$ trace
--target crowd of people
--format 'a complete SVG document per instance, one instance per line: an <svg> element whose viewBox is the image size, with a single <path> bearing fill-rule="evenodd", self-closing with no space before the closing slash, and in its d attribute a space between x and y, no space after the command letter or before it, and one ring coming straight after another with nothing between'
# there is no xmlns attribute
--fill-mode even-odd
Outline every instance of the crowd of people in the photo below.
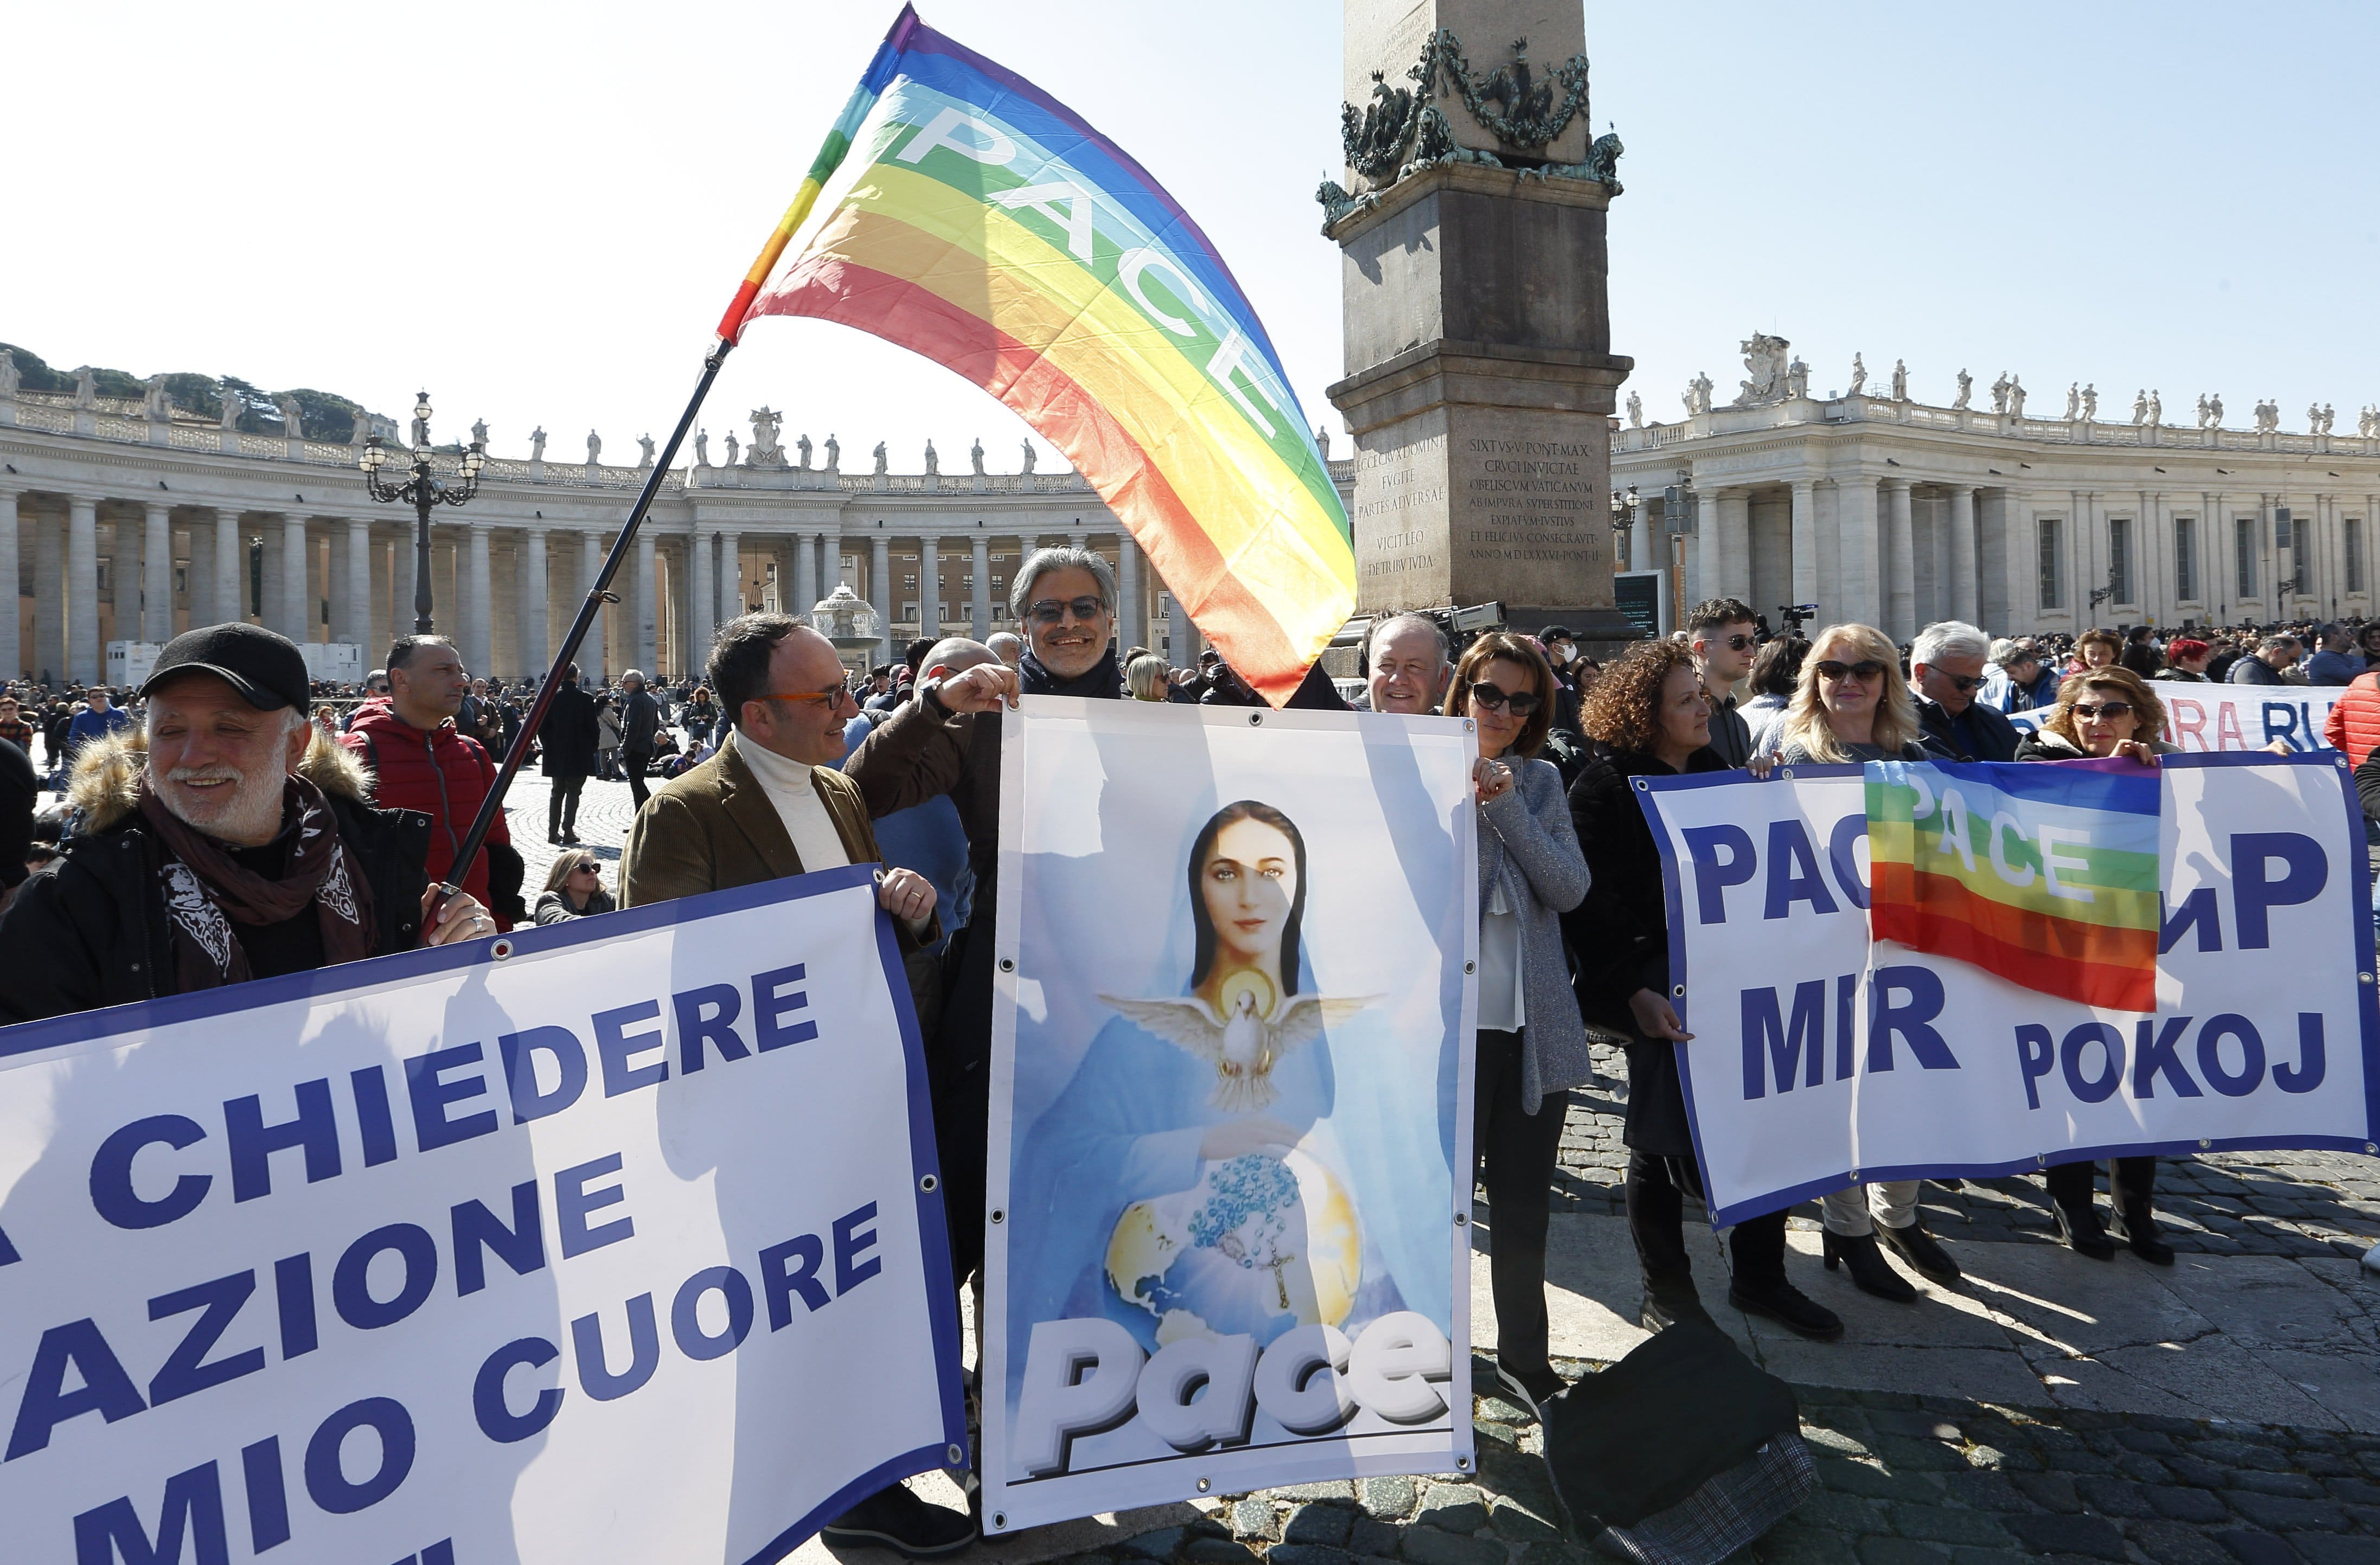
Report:
<svg viewBox="0 0 2380 1565"><path fill-rule="evenodd" d="M1011 607L1023 633L911 642L901 660L854 677L828 638L787 615L751 613L720 626L701 681L662 685L632 669L606 689L566 669L538 734L523 735L533 690L471 677L450 639L404 636L360 690L315 685L295 644L249 625L207 626L174 639L136 691L12 686L0 695L0 1024L25 1021L625 909L849 864L875 862L925 1038L957 1277L981 1266L999 854L1001 710L1027 694L1242 706L1261 699L1211 650L1188 669L1114 641L1117 583L1106 560L1079 548L1035 552L1015 574ZM1651 1330L1704 1312L1683 1231L1686 1199L1701 1195L1674 1046L1692 1043L1670 991L1661 858L1631 792L1633 778L1890 758L2040 762L2122 756L2148 765L2168 750L2155 680L2346 684L2330 727L2367 797L2380 803L2380 625L2288 626L2211 637L2093 630L2075 637L1997 638L1958 621L1927 625L1906 649L1858 623L1774 636L1741 601L1699 603L1682 632L1599 662L1560 625L1453 641L1439 617L1403 613L1372 622L1344 685L1314 670L1289 704L1473 722L1480 930L1474 1125L1478 1177L1492 1206L1498 1378L1531 1404L1561 1389L1550 1359L1544 1272L1550 1195L1571 1089L1591 1082L1598 1038L1627 1056L1625 1213L1642 1268L1641 1322ZM1872 1295L1918 1300L1905 1272L1953 1283L1960 1267L1924 1226L1917 1180L1837 1190L1822 1200L1824 1265ZM2045 1183L2060 1232L2078 1255L2172 1263L2154 1217L2155 1159L2118 1159L2103 1219L2088 1162L2050 1167ZM1841 1317L1788 1279L1783 1209L1732 1227L1728 1302L1816 1341L1842 1337ZM549 782L550 875L533 893L503 818L446 896L440 890L510 747L528 742ZM892 1485L827 1527L829 1538L938 1555L972 1541L978 1522ZM575 829L587 780L624 778L638 807L613 887Z"/></svg>

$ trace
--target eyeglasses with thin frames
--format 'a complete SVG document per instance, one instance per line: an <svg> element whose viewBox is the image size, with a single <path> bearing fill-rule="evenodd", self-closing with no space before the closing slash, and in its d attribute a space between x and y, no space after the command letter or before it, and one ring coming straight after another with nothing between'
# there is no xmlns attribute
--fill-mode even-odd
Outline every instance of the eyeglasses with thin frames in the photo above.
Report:
<svg viewBox="0 0 2380 1565"><path fill-rule="evenodd" d="M763 694L753 698L767 701L785 701L798 703L820 703L829 711L836 710L847 699L856 699L850 677L846 675L837 685L822 691Z"/></svg>
<svg viewBox="0 0 2380 1565"><path fill-rule="evenodd" d="M1038 601L1029 605L1027 613L1035 623L1046 625L1059 625L1070 613L1076 622L1091 622L1105 613L1105 605L1096 596L1082 596L1070 601L1048 600Z"/></svg>

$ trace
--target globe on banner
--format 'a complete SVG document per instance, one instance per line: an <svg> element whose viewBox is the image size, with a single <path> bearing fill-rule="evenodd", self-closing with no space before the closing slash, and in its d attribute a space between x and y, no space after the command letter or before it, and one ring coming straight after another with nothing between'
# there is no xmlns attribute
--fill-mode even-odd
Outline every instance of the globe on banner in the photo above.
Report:
<svg viewBox="0 0 2380 1565"><path fill-rule="evenodd" d="M1161 1347L1188 1338L1247 1334L1264 1345L1298 1326L1344 1324L1361 1281L1361 1235L1354 1207L1341 1181L1315 1158L1293 1149L1281 1159L1256 1152L1204 1164L1193 1187L1128 1206L1113 1230L1106 1255L1106 1279L1119 1298L1149 1316L1148 1328L1135 1330L1147 1346Z"/></svg>

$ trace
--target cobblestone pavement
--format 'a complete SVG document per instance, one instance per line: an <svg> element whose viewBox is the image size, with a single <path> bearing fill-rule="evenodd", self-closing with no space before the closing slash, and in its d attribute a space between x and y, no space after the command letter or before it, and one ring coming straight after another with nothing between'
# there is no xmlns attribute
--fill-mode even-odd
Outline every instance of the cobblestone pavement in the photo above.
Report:
<svg viewBox="0 0 2380 1565"><path fill-rule="evenodd" d="M1909 1307L1879 1304L1816 1268L1815 1203L1795 1211L1792 1266L1797 1283L1847 1317L1845 1342L1805 1345L1720 1309L1722 1323L1767 1367L1794 1383L1822 1486L1802 1509L1739 1559L1747 1565L2000 1565L2030 1557L2128 1565L2380 1565L2380 1280L2354 1263L2380 1238L2380 1159L2335 1152L2224 1153L2160 1164L2158 1212L2183 1259L2172 1271L2076 1258L2059 1247L2038 1177L1927 1183L1925 1219L1954 1247L1971 1280ZM1564 1525L1545 1475L1533 1419L1497 1398L1475 1397L1479 1476L1379 1478L1231 1496L1067 1523L977 1547L967 1561L1318 1565L1568 1565L1590 1552ZM1599 1080L1571 1096L1559 1176L1551 1278L1559 1366L1572 1376L1595 1370L1633 1345L1634 1274L1620 1214L1625 1063L1617 1050L1598 1050ZM582 803L578 832L609 867L631 818L625 784L591 782ZM513 829L537 888L555 850L545 842L543 780L518 782ZM1493 1337L1483 1262L1475 1270L1475 1337ZM1722 1250L1712 1244L1701 1267L1706 1301L1723 1286ZM946 1478L915 1481L932 1498L957 1503ZM850 1565L890 1565L891 1555L848 1549ZM826 1565L835 1553L814 1540L798 1558ZM1475 1359L1474 1383L1492 1384L1487 1361Z"/></svg>

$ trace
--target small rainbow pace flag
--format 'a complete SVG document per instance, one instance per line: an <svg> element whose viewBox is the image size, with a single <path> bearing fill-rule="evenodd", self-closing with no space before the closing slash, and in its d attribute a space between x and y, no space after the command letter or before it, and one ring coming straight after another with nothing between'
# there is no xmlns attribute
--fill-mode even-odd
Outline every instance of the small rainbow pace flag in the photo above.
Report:
<svg viewBox="0 0 2380 1565"><path fill-rule="evenodd" d="M2155 771L2124 760L2056 763L1870 762L1865 768L1872 938L1962 960L2026 988L2098 1007L2154 1012L2161 912L2159 846L2160 779Z"/></svg>
<svg viewBox="0 0 2380 1565"><path fill-rule="evenodd" d="M927 27L905 6L829 136L788 212L722 321L720 336L734 342L755 315L805 315L839 321L908 347L985 387L1054 444L1122 519L1202 632L1252 686L1280 706L1354 608L1354 566L1348 517L1261 321L1214 247L1175 200L1127 154L1039 88ZM831 179L838 189L794 261L771 286L774 264Z"/></svg>

